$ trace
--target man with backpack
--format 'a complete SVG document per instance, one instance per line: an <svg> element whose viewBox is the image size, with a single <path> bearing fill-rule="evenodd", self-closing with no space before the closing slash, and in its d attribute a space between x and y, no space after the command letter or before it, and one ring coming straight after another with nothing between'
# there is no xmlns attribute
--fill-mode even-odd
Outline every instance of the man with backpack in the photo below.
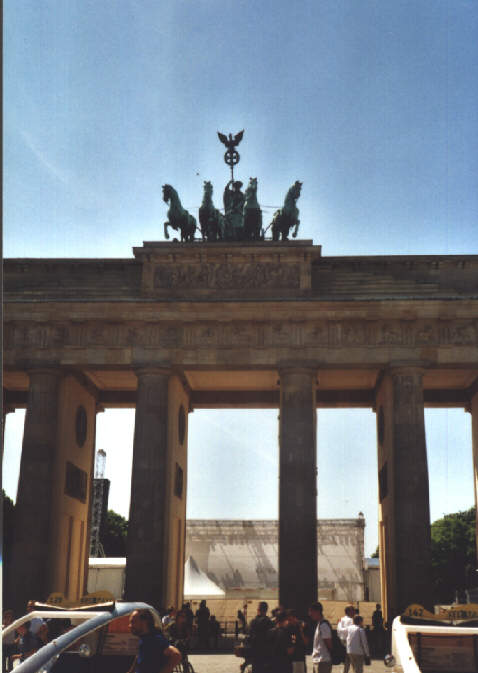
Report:
<svg viewBox="0 0 478 673"><path fill-rule="evenodd" d="M321 602L316 602L310 608L309 613L311 617L317 624L313 641L312 659L313 665L313 673L331 673L332 667L332 630L329 622L323 617L323 608Z"/></svg>
<svg viewBox="0 0 478 673"><path fill-rule="evenodd" d="M268 604L262 600L258 605L257 615L250 624L249 631L249 640L251 651L250 657L252 662L252 669L253 673L267 673L271 657L271 645L269 636L269 632L274 626L273 621L267 616Z"/></svg>

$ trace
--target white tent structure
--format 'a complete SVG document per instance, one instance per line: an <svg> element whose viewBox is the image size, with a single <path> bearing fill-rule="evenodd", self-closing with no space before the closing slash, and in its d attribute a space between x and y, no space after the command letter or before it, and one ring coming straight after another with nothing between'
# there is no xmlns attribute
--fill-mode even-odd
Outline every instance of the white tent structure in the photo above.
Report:
<svg viewBox="0 0 478 673"><path fill-rule="evenodd" d="M190 600L220 598L225 598L225 592L202 571L199 568L192 556L189 556L185 564L184 587L184 600Z"/></svg>

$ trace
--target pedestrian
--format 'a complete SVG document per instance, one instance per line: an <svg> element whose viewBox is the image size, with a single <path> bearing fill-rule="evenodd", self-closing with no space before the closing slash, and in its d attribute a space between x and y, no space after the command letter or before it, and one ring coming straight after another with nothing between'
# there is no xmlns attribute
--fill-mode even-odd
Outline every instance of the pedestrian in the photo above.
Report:
<svg viewBox="0 0 478 673"><path fill-rule="evenodd" d="M35 617L30 620L30 631L32 635L36 636L39 632L40 628L44 623L43 618ZM29 600L27 604L27 613L30 613L36 610L36 600Z"/></svg>
<svg viewBox="0 0 478 673"><path fill-rule="evenodd" d="M190 634L192 634L193 628L194 615L192 610L191 609L190 602L185 602L182 606L182 610L183 610L186 616L186 620Z"/></svg>
<svg viewBox="0 0 478 673"><path fill-rule="evenodd" d="M294 644L292 641L291 634L288 628L288 616L286 612L276 612L276 625L267 633L267 637L270 643L270 654L269 669L271 673L292 673L292 657L294 650Z"/></svg>
<svg viewBox="0 0 478 673"><path fill-rule="evenodd" d="M376 604L376 608L372 615L373 638L373 642L375 647L375 654L379 657L383 657L384 653L384 643L385 639L384 622L383 616L380 604Z"/></svg>
<svg viewBox="0 0 478 673"><path fill-rule="evenodd" d="M153 614L147 609L135 610L131 615L129 621L129 629L132 634L140 638L138 650L138 654L133 664L128 673L172 673L173 669L181 660L181 655L179 651L166 640L162 634L155 626Z"/></svg>
<svg viewBox="0 0 478 673"><path fill-rule="evenodd" d="M309 608L308 613L304 620L304 636L306 640L306 655L312 655L313 642L316 629L317 623L312 616L311 608Z"/></svg>
<svg viewBox="0 0 478 673"><path fill-rule="evenodd" d="M346 645L348 629L349 626L353 625L353 621L355 610L352 605L345 606L345 613L339 621L337 625L337 634L345 650L344 659L344 666L343 673L348 673L350 668L350 660L346 651Z"/></svg>
<svg viewBox="0 0 478 673"><path fill-rule="evenodd" d="M172 605L168 610L166 614L162 617L162 623L163 627L167 628L170 624L174 622L176 614L176 610Z"/></svg>
<svg viewBox="0 0 478 673"><path fill-rule="evenodd" d="M243 633L245 633L246 629L246 619L244 614L242 610L239 609L237 612L237 620L239 625L239 629L238 630Z"/></svg>
<svg viewBox="0 0 478 673"><path fill-rule="evenodd" d="M40 627L37 634L37 637L39 641L40 645L40 647L42 647L48 643L50 639L49 636L49 628L48 623L44 621L42 625Z"/></svg>
<svg viewBox="0 0 478 673"><path fill-rule="evenodd" d="M10 669L10 657L17 652L17 647L15 641L15 632L13 629L9 634L3 637L2 644L2 649L3 673ZM3 612L2 619L2 630L6 628L14 622L14 613L12 609L8 609Z"/></svg>
<svg viewBox="0 0 478 673"><path fill-rule="evenodd" d="M168 631L170 639L175 646L177 647L176 643L179 641L188 641L191 635L191 632L187 620L186 614L183 610L179 610L176 615L175 621L171 623Z"/></svg>
<svg viewBox="0 0 478 673"><path fill-rule="evenodd" d="M205 650L209 649L209 626L210 612L206 604L206 600L201 600L199 608L196 612L196 617L198 629L199 645L200 649Z"/></svg>
<svg viewBox="0 0 478 673"><path fill-rule="evenodd" d="M277 616L281 613L285 611L285 607L280 604L275 608L271 611L272 620L275 624L277 620Z"/></svg>
<svg viewBox="0 0 478 673"><path fill-rule="evenodd" d="M353 621L353 625L349 626L347 630L347 650L354 673L363 673L363 665L366 660L370 661L370 653L368 645L366 633L363 627L363 618L359 615L355 615Z"/></svg>
<svg viewBox="0 0 478 673"><path fill-rule="evenodd" d="M292 665L292 673L306 673L306 666L305 659L307 642L307 638L305 634L305 624L297 618L297 614L295 610L287 610L288 622L288 629L293 647L292 657L291 655Z"/></svg>
<svg viewBox="0 0 478 673"><path fill-rule="evenodd" d="M209 622L209 632L213 650L218 650L218 641L220 634L220 624L216 619L214 615L211 615Z"/></svg>
<svg viewBox="0 0 478 673"><path fill-rule="evenodd" d="M187 621L187 617L185 611L181 610L177 612L175 621L170 624L168 632L169 639L172 645L177 648L181 655L182 667L182 671L187 671L187 653L190 647L190 640L191 632Z"/></svg>
<svg viewBox="0 0 478 673"><path fill-rule="evenodd" d="M250 658L252 662L252 673L267 673L270 660L270 642L268 638L268 632L275 626L267 615L268 605L264 600L258 603L257 616L251 622L249 628L249 636L251 652L250 653Z"/></svg>
<svg viewBox="0 0 478 673"><path fill-rule="evenodd" d="M309 613L312 618L317 624L314 636L312 653L313 673L331 673L332 667L332 631L329 622L323 618L323 607L320 602L316 602L310 608Z"/></svg>
<svg viewBox="0 0 478 673"><path fill-rule="evenodd" d="M17 629L18 637L16 643L18 653L11 655L11 661L18 659L22 662L39 649L41 645L37 636L31 633L31 627L30 622L27 621L18 626Z"/></svg>

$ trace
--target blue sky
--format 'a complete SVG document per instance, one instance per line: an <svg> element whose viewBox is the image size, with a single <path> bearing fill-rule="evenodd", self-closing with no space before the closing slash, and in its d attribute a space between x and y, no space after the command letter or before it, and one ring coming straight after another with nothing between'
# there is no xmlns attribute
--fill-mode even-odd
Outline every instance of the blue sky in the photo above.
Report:
<svg viewBox="0 0 478 673"><path fill-rule="evenodd" d="M244 181L256 175L265 224L295 179L303 180L299 235L323 246L323 255L384 254L453 254L478 252L478 5L477 0L318 0L297 2L236 0L4 0L4 254L8 257L131 257L131 248L145 240L160 240L167 207L162 201L161 184L174 184L184 205L197 215L204 180L212 180L217 207L228 175L216 133L245 130L237 176ZM239 413L194 412L191 421L192 435L189 505L198 516L226 516L230 498L209 500L206 489L200 494L206 471L213 475L224 442L234 448L221 473L242 473L257 460L257 428L271 428L266 452L269 458L276 452L276 413L250 414L247 425ZM374 420L372 412L318 412L321 427L319 507L326 516L376 515L376 497L370 508L346 494L361 491L354 478L337 489L336 465L355 465L358 456L365 456L367 491L376 490ZM470 418L460 411L427 413L431 479L442 507L463 508L472 505ZM241 494L230 516L275 516L276 495L261 498L271 504L264 512L257 496L262 484L250 480L227 489ZM263 465L275 495L277 483L275 460ZM111 431L118 420L110 422L111 452L119 451L120 438ZM114 412L99 417L100 428ZM440 468L433 477L432 455ZM234 442L224 430L235 428Z"/></svg>

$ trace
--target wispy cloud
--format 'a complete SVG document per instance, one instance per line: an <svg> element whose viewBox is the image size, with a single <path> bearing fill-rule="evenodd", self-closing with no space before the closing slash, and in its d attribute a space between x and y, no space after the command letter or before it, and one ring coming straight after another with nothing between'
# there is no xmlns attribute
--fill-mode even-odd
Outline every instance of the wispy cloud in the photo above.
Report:
<svg viewBox="0 0 478 673"><path fill-rule="evenodd" d="M42 147L40 142L27 131L23 129L17 129L20 135L27 148L30 150L41 166L51 177L59 182L68 190L69 200L84 209L97 210L103 210L109 207L102 193L99 193L72 171L67 169L60 165L52 159L48 151Z"/></svg>
<svg viewBox="0 0 478 673"><path fill-rule="evenodd" d="M28 131L20 130L20 134L25 144L37 159L41 165L51 176L59 181L65 186L69 186L72 176L68 171L55 164L32 136Z"/></svg>

